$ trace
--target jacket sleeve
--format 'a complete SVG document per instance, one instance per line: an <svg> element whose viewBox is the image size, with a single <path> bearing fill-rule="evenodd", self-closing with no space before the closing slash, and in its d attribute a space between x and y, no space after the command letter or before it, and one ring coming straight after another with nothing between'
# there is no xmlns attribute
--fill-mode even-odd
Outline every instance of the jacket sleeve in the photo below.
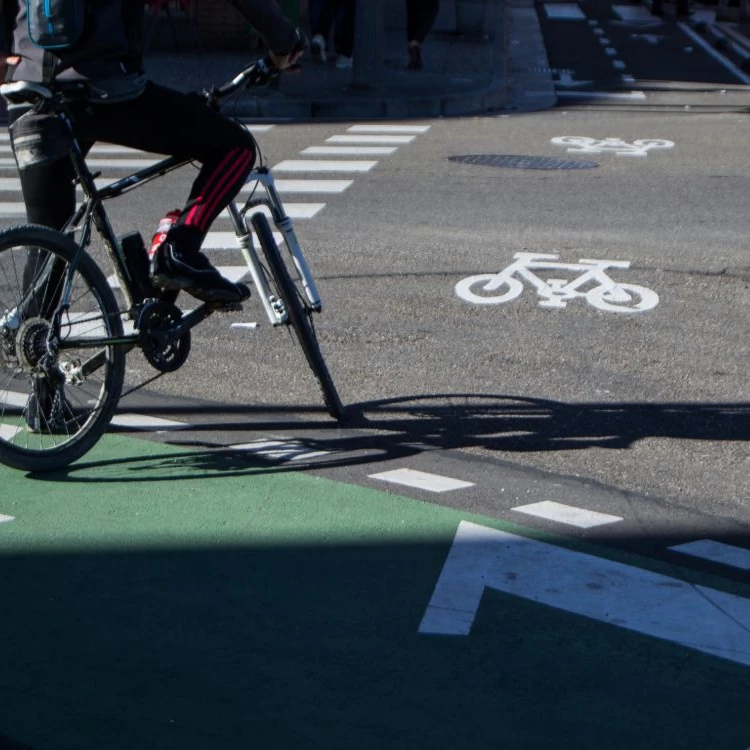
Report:
<svg viewBox="0 0 750 750"><path fill-rule="evenodd" d="M298 39L296 28L283 14L277 0L228 0L259 33L273 52L281 55L289 53L295 45Z"/></svg>

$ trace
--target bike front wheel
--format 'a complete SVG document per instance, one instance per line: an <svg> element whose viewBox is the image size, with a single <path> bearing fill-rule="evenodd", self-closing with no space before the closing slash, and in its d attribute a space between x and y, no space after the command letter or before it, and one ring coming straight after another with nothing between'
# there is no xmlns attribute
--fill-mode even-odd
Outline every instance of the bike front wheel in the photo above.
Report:
<svg viewBox="0 0 750 750"><path fill-rule="evenodd" d="M303 350L308 363L319 384L329 414L336 420L341 420L344 414L344 408L329 370L319 346L312 318L314 313L304 294L295 282L274 238L266 216L259 212L252 215L251 222L263 251L277 293L283 303L287 316L286 322L293 330Z"/></svg>
<svg viewBox="0 0 750 750"><path fill-rule="evenodd" d="M26 471L48 471L63 468L82 456L94 446L108 426L121 394L125 368L125 350L115 345L96 345L95 341L122 337L122 323L113 294L103 273L88 254L81 253L71 279L69 306L60 316L59 330L55 331L54 322L78 248L72 238L41 226L25 225L0 232L0 463Z"/></svg>
<svg viewBox="0 0 750 750"><path fill-rule="evenodd" d="M516 298L523 292L523 284L519 280L512 277L501 278L496 274L483 274L465 278L457 283L455 287L456 294L466 301L476 304L500 304Z"/></svg>

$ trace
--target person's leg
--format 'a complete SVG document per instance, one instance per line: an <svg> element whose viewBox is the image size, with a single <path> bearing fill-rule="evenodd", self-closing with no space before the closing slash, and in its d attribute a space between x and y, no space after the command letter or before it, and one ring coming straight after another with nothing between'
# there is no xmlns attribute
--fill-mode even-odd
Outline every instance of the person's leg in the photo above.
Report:
<svg viewBox="0 0 750 750"><path fill-rule="evenodd" d="M76 204L73 166L68 157L32 165L19 170L19 179L28 222L60 231L74 213ZM63 280L64 270L62 263L55 262L51 268L47 267L47 254L34 248L29 248L23 272L23 288L28 291L35 283L40 273L44 272L46 278L41 294L35 295L25 314L49 317L58 303ZM25 114L30 113L29 107L9 107L8 112L8 123L10 127ZM11 128L12 143L16 128ZM89 144L81 144L85 149Z"/></svg>
<svg viewBox="0 0 750 750"><path fill-rule="evenodd" d="M356 0L340 0L340 4L342 9L339 15L334 37L334 43L338 54L350 59L353 55L355 28L355 22Z"/></svg>
<svg viewBox="0 0 750 750"><path fill-rule="evenodd" d="M338 10L338 4L337 0L322 0L317 17L312 25L311 53L314 58L321 62L325 62L327 58L327 53L326 51L328 39Z"/></svg>
<svg viewBox="0 0 750 750"><path fill-rule="evenodd" d="M75 128L88 138L127 146L156 153L171 154L201 162L201 168L177 221L168 234L163 249L153 260L152 269L156 283L166 288L185 289L202 299L233 301L247 296L248 290L223 278L200 252L200 247L213 221L239 191L255 161L255 141L246 129L206 106L199 97L187 95L150 83L142 95L133 100L116 104L90 106L75 115Z"/></svg>
<svg viewBox="0 0 750 750"><path fill-rule="evenodd" d="M411 15L411 22L408 26L409 42L409 58L408 69L417 70L423 67L421 52L421 46L433 25L439 9L439 0L411 0L412 4Z"/></svg>

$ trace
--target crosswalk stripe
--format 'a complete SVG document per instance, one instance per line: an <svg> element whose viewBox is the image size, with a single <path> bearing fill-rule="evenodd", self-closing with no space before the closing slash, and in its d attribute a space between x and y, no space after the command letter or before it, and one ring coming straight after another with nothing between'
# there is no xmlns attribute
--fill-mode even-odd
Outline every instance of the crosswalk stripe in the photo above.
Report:
<svg viewBox="0 0 750 750"><path fill-rule="evenodd" d="M581 20L586 18L585 14L577 4L571 3L545 3L544 7L548 18L560 20Z"/></svg>
<svg viewBox="0 0 750 750"><path fill-rule="evenodd" d="M103 168L134 169L143 168L158 161L160 157L149 159L99 159L95 158L87 159L87 163L90 167ZM16 168L16 163L14 158L3 158L0 158L0 168Z"/></svg>
<svg viewBox="0 0 750 750"><path fill-rule="evenodd" d="M215 232L209 232L204 241L202 247L203 250L235 250L239 249L236 235L233 231L217 231ZM283 239L281 233L277 232L273 232L273 237L277 244L281 244ZM252 236L255 247L259 247L255 234L253 232Z"/></svg>
<svg viewBox="0 0 750 750"><path fill-rule="evenodd" d="M323 160L314 160L284 160L273 167L271 171L280 172L284 171L291 172L318 172L322 171L337 172L366 172L376 165L377 161L365 161Z"/></svg>
<svg viewBox="0 0 750 750"><path fill-rule="evenodd" d="M274 128L274 124L264 124L246 123L242 126L250 132L254 134L259 133L264 133L268 132ZM10 142L10 136L9 131L6 129L0 131L0 142ZM94 148L103 144L97 143ZM113 144L105 144L109 146ZM123 148L125 147L115 146L118 147Z"/></svg>
<svg viewBox="0 0 750 750"><path fill-rule="evenodd" d="M354 183L352 180L300 179L296 180L291 180L279 179L274 181L278 193L341 193ZM242 190L247 191L251 190L255 184L251 182L243 186Z"/></svg>
<svg viewBox="0 0 750 750"><path fill-rule="evenodd" d="M359 124L350 126L346 132L355 133L373 132L388 133L408 133L421 134L426 132L430 129L431 125L418 126L420 125L408 125L388 124L373 123L369 124Z"/></svg>
<svg viewBox="0 0 750 750"><path fill-rule="evenodd" d="M301 179L295 180L275 179L276 190L281 194L310 193L335 194L342 193L353 184L352 180ZM20 179L16 177L0 177L0 191L21 191ZM100 178L95 181L96 185L100 189L110 184L115 179ZM247 182L242 188L241 192L249 192L255 188L255 182Z"/></svg>
<svg viewBox="0 0 750 750"><path fill-rule="evenodd" d="M355 155L364 156L389 155L397 151L396 147L368 146L313 146L307 148L300 152L303 155L327 155L331 156L336 155Z"/></svg>
<svg viewBox="0 0 750 750"><path fill-rule="evenodd" d="M334 135L326 139L326 143L352 144L350 143L383 144L394 144L398 145L410 143L416 137L413 135L389 135L377 134L345 135Z"/></svg>

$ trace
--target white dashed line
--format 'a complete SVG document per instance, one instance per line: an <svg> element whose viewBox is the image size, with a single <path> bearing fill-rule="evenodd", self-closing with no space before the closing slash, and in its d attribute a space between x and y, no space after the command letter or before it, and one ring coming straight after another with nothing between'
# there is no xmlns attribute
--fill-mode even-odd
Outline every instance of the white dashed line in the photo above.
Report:
<svg viewBox="0 0 750 750"><path fill-rule="evenodd" d="M410 469L404 468L368 475L370 478L416 488L433 492L443 492L474 486L474 483Z"/></svg>
<svg viewBox="0 0 750 750"><path fill-rule="evenodd" d="M512 510L536 517L580 528L591 528L603 525L623 521L621 517L588 510L551 501L543 501L533 504L514 507Z"/></svg>
<svg viewBox="0 0 750 750"><path fill-rule="evenodd" d="M185 429L191 426L188 424L162 418L143 415L135 413L121 413L114 416L111 421L111 425L124 428L147 431L156 431L158 432Z"/></svg>
<svg viewBox="0 0 750 750"><path fill-rule="evenodd" d="M750 549L742 548L708 539L704 539L671 547L668 549L681 553L737 568L750 571Z"/></svg>

